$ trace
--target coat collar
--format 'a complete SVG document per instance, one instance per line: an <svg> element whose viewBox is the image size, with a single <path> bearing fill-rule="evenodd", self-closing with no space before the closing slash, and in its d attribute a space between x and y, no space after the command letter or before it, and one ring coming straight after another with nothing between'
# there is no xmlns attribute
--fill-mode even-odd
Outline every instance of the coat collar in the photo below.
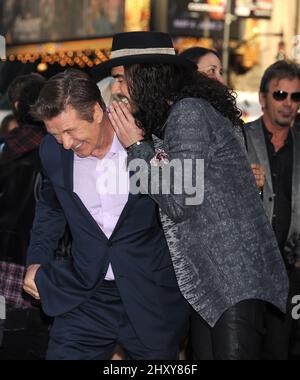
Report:
<svg viewBox="0 0 300 380"><path fill-rule="evenodd" d="M294 149L293 173L292 199L292 218L291 222L290 235L291 235L295 232L300 233L300 133L293 128L291 129L292 133Z"/></svg>
<svg viewBox="0 0 300 380"><path fill-rule="evenodd" d="M273 185L271 173L270 163L267 149L265 141L265 135L263 129L263 122L261 117L260 119L253 123L252 123L251 127L252 131L251 132L251 136L253 144L256 148L256 152L260 163L266 170L266 180L268 184L270 189L273 189Z"/></svg>

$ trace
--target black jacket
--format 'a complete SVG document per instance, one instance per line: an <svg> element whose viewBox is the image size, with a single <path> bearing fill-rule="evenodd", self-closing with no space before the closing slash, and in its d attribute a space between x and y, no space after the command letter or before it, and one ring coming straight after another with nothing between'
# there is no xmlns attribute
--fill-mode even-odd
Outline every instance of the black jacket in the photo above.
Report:
<svg viewBox="0 0 300 380"><path fill-rule="evenodd" d="M40 191L41 181L41 167L38 150L36 149L16 160L10 161L6 161L2 158L0 161L0 259L21 265L25 265L26 261L26 253L29 243L31 230L34 217L36 200Z"/></svg>

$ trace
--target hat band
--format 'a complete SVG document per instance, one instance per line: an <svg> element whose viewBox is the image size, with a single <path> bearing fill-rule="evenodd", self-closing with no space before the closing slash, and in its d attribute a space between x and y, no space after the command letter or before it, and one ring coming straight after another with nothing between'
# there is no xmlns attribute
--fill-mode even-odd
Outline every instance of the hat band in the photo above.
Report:
<svg viewBox="0 0 300 380"><path fill-rule="evenodd" d="M120 50L112 51L111 55L111 59L120 58L128 56L147 55L158 55L156 54L163 55L176 55L175 49L173 48L147 48L145 49L124 49Z"/></svg>

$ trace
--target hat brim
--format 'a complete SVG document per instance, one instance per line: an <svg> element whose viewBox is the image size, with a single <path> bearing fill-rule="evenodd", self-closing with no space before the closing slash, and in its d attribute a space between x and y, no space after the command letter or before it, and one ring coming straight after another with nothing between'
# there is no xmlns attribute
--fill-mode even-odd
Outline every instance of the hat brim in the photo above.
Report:
<svg viewBox="0 0 300 380"><path fill-rule="evenodd" d="M126 56L109 60L96 66L91 70L91 74L94 79L98 82L106 77L111 75L111 71L113 67L123 66L127 65L140 63L151 64L169 64L177 66L181 66L186 67L192 70L197 70L197 65L193 62L176 55L158 54L143 54L145 55L140 55Z"/></svg>

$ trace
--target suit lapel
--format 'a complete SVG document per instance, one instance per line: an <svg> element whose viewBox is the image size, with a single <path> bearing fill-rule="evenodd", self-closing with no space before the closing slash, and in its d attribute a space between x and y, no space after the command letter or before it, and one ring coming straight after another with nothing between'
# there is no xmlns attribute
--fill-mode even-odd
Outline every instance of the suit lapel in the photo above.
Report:
<svg viewBox="0 0 300 380"><path fill-rule="evenodd" d="M119 228L125 220L129 212L133 209L134 205L141 196L140 194L136 195L132 195L130 191L128 201L121 215L113 233L111 237L111 239L112 239ZM162 149L163 147L163 140L162 140L158 138L154 135L152 135L153 143L155 150ZM135 174L134 172L130 172L130 178Z"/></svg>
<svg viewBox="0 0 300 380"><path fill-rule="evenodd" d="M69 191L73 193L74 181L73 183L74 165L74 154L72 150L66 150L62 148L61 147L62 161L63 171L65 188Z"/></svg>
<svg viewBox="0 0 300 380"><path fill-rule="evenodd" d="M120 227L127 217L129 212L131 211L134 206L134 205L140 196L141 195L134 195L129 192L129 196L128 201L125 206L116 225L112 235L110 239L112 239L117 232ZM130 178L132 177L134 173L132 172L130 172Z"/></svg>
<svg viewBox="0 0 300 380"><path fill-rule="evenodd" d="M263 130L263 128L261 120L259 120L254 129L253 129L251 134L254 147L260 164L265 168L267 175L266 174L266 179L270 189L273 191L273 184L271 174L270 164L267 150L265 142L265 138Z"/></svg>
<svg viewBox="0 0 300 380"><path fill-rule="evenodd" d="M293 174L292 197L292 218L290 232L290 236L294 232L300 232L300 206L299 208L300 202L300 134L292 127L293 147L293 152L294 156L293 163Z"/></svg>

